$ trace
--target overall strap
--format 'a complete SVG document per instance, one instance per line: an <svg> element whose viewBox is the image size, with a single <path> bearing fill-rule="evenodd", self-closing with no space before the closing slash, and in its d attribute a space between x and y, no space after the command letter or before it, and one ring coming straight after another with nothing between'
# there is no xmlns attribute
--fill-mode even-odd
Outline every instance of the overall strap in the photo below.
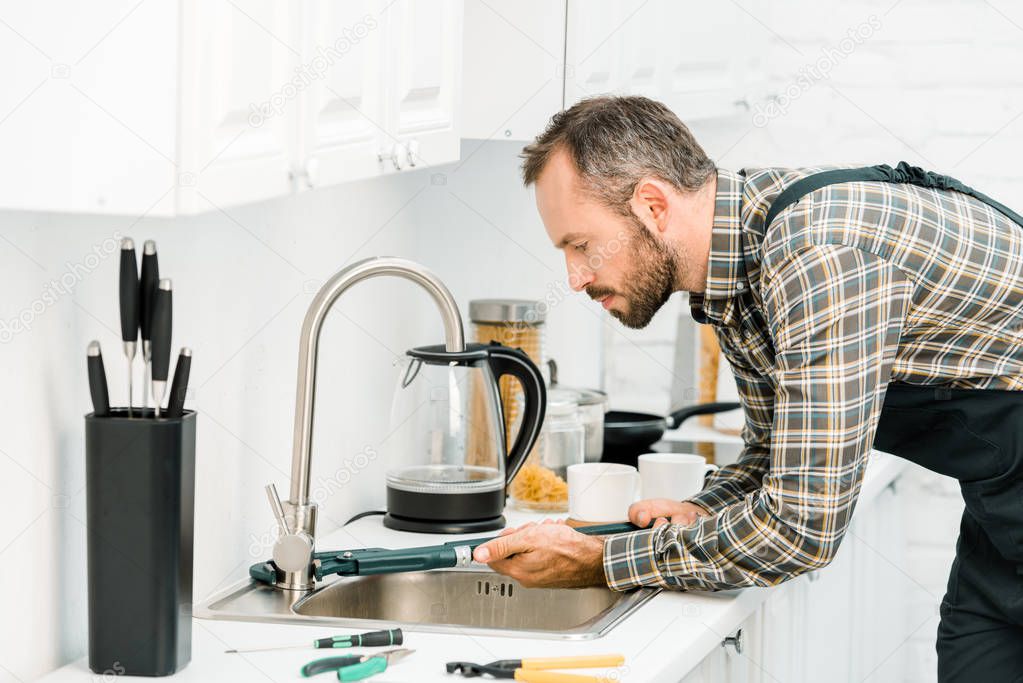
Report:
<svg viewBox="0 0 1023 683"><path fill-rule="evenodd" d="M900 184L910 184L926 188L956 191L975 198L998 211L1019 225L1023 226L1023 217L995 200L953 178L927 171L903 161L894 168L885 164L866 167L825 171L810 175L791 184L779 194L769 208L764 223L765 232L777 215L806 195L829 185L851 182L886 182Z"/></svg>

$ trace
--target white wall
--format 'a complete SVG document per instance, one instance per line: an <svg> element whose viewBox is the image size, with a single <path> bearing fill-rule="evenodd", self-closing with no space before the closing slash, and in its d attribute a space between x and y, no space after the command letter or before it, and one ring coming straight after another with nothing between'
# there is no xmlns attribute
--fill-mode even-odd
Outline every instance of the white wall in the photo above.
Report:
<svg viewBox="0 0 1023 683"><path fill-rule="evenodd" d="M200 409L196 549L196 599L243 576L247 564L266 555L271 523L261 486L273 480L284 490L289 469L297 339L301 317L317 283L354 258L391 253L418 259L438 272L465 306L469 298L485 296L545 296L563 279L563 267L542 233L528 194L517 182L516 143L465 144L461 164L310 193L302 196L176 222L0 212L0 322L10 322L43 297L46 287L115 233L158 240L164 272L175 279L175 344L194 347L193 404ZM775 3L751 0L742 4L770 36L772 49L758 58L773 75L774 90L798 92L781 115L758 127L751 112L727 121L694 124L694 131L719 164L726 167L912 161L957 176L1010 205L1023 207L1023 173L1017 161L1023 148L1023 11L1005 0L871 0ZM6 514L0 529L0 565L8 589L0 621L0 682L27 680L85 652L85 570L82 414L89 410L83 356L88 339L102 340L114 398L123 397L124 370L118 352L115 258L107 258L75 282L72 293L38 305L30 330L8 339L0 326L0 380L6 391L0 435L0 494ZM363 284L343 300L324 333L313 486L334 492L324 506L324 528L357 511L383 503L382 462L376 461L341 488L321 483L340 476L348 459L386 436L393 357L409 345L439 341L441 332L427 299L407 284L382 282ZM954 485L917 471L902 487L905 508L914 514L907 565L896 567L915 609L891 655L909 657L918 680L933 680L933 633L960 507ZM617 404L667 408L677 305L641 333L613 327L610 386ZM599 385L601 325L594 306L573 298L555 307L548 332L566 383ZM874 14L880 26L847 54L836 53L848 31L868 22ZM800 87L796 74L831 53L831 76Z"/></svg>
<svg viewBox="0 0 1023 683"><path fill-rule="evenodd" d="M299 328L305 309L319 283L346 264L366 256L389 254L412 258L435 270L452 290L465 314L469 298L498 296L541 297L561 290L565 268L542 230L530 197L517 178L517 143L466 144L461 164L308 193L299 197L176 221L0 212L0 272L4 272L0 321L31 317L31 330L4 337L0 349L0 381L6 390L0 436L0 494L5 511L0 530L0 565L8 589L0 621L0 682L27 680L85 653L86 614L83 414L90 410L83 351L92 337L102 342L113 402L123 403L126 393L116 298L117 256L86 257L114 233L157 241L162 274L175 280L174 345L194 347L191 404L199 409L197 468L195 599L244 577L248 564L268 556L272 518L261 487L272 480L283 493L288 487ZM323 332L313 478L313 497L324 497L322 529L330 529L356 512L384 505L383 462L379 457L360 470L355 456L386 438L394 376L392 360L410 346L443 341L442 326L430 300L409 283L378 280L360 284L341 300ZM549 330L550 349L559 360L565 382L592 385L598 382L599 308L574 296L551 307ZM70 264L91 265L91 273L78 268L71 292L29 313L51 279L59 280Z"/></svg>

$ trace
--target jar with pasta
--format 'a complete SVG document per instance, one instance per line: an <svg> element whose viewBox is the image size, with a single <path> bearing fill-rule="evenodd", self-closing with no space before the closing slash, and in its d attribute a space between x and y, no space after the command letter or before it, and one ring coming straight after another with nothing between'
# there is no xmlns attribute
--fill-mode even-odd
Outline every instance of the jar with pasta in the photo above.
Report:
<svg viewBox="0 0 1023 683"><path fill-rule="evenodd" d="M585 459L584 427L579 412L578 399L573 391L550 389L548 393L545 421L537 446L511 483L509 490L512 505L518 509L557 512L568 511L567 469L569 465L583 463Z"/></svg>
<svg viewBox="0 0 1023 683"><path fill-rule="evenodd" d="M475 341L483 343L497 342L510 347L522 349L541 370L546 370L546 356L544 346L544 325L547 307L543 301L523 299L478 299L470 301L469 314ZM524 400L519 380L506 375L499 380L500 397L504 412L506 445L510 449L516 434L521 417L521 410Z"/></svg>

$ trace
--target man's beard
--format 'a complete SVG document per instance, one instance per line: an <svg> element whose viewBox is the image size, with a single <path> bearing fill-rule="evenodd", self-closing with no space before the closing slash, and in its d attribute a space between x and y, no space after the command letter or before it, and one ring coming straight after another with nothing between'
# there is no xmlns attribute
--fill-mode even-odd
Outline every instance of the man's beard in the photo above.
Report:
<svg viewBox="0 0 1023 683"><path fill-rule="evenodd" d="M621 292L598 286L589 287L585 290L591 298L598 299L608 295L620 296L627 304L626 311L611 309L610 313L626 326L635 329L646 327L658 311L667 301L674 291L677 279L678 259L672 250L653 236L636 216L631 216L632 230L631 238L633 263L633 272L629 273Z"/></svg>

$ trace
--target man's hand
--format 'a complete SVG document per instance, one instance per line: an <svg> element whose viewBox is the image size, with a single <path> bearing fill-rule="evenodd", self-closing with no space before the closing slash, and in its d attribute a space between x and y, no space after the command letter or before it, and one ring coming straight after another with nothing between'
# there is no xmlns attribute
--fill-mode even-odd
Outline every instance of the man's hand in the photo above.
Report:
<svg viewBox="0 0 1023 683"><path fill-rule="evenodd" d="M629 520L638 527L645 528L654 520L654 529L666 523L681 524L688 526L694 524L699 517L708 516L708 512L703 508L693 503L676 501L664 498L637 501L631 505L628 511Z"/></svg>
<svg viewBox="0 0 1023 683"><path fill-rule="evenodd" d="M499 537L477 547L473 554L473 560L486 563L495 571L513 578L525 587L572 587L607 586L603 569L603 539L585 535L558 521L547 519L542 524L530 523L517 528L505 528Z"/></svg>

